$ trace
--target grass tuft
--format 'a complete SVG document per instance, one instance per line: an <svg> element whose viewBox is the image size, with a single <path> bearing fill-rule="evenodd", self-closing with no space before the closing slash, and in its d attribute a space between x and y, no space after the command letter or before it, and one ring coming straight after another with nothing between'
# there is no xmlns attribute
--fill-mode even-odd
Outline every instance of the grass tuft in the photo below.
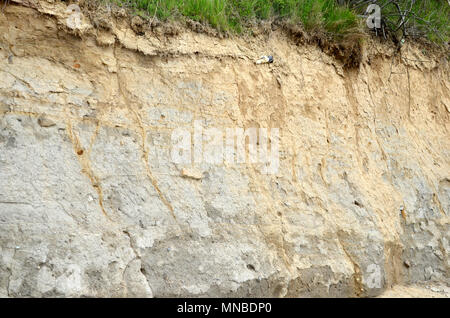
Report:
<svg viewBox="0 0 450 318"><path fill-rule="evenodd" d="M133 8L139 11L145 11L148 15L157 17L163 21L184 17L207 24L221 31L226 31L234 33L241 33L249 26L261 20L276 19L282 18L297 23L302 23L307 30L325 31L331 34L341 35L354 30L359 26L357 15L347 7L338 5L334 0L177 0L111 0L120 5Z"/></svg>

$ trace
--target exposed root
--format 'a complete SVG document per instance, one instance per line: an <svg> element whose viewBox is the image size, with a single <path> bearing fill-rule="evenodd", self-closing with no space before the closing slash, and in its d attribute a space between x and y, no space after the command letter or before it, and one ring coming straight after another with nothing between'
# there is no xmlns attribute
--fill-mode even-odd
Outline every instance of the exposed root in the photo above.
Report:
<svg viewBox="0 0 450 318"><path fill-rule="evenodd" d="M362 282L362 275L360 267L353 259L351 255L347 250L344 244L342 243L341 238L343 231L338 231L337 236L338 241L342 248L347 258L351 263L353 265L354 271L353 277L354 283L354 288L355 296L359 297L363 294L364 290L364 288Z"/></svg>
<svg viewBox="0 0 450 318"><path fill-rule="evenodd" d="M121 79L119 73L119 66L118 69L117 76L118 88L120 93L124 99L126 106L133 116L140 129L141 139L142 143L141 144L142 156L141 156L146 172L148 178L152 184L158 195L160 199L168 209L171 215L176 222L177 220L173 207L171 204L163 194L158 185L158 184L151 171L150 166L148 161L149 153L146 140L147 134L147 130L144 125L141 117L138 111L135 110L127 98L127 94L123 88L121 84ZM114 55L116 49L114 47Z"/></svg>
<svg viewBox="0 0 450 318"><path fill-rule="evenodd" d="M104 207L103 202L103 193L100 182L99 178L94 174L90 163L89 156L89 152L85 152L76 133L74 132L71 120L69 119L66 123L66 127L68 134L68 136L72 143L75 153L80 164L82 168L82 172L88 177L93 187L96 191L98 195L99 205L102 212L109 220L109 217ZM98 125L95 133L94 131L94 136L92 138L96 135L98 130ZM94 141L91 139L91 143Z"/></svg>

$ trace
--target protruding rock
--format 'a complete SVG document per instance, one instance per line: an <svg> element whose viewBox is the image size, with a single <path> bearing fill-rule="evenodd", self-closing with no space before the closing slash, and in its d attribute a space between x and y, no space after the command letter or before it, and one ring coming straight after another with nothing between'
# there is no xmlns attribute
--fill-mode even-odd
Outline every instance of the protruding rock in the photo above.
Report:
<svg viewBox="0 0 450 318"><path fill-rule="evenodd" d="M0 104L0 113L5 113L10 111L10 106L5 104Z"/></svg>
<svg viewBox="0 0 450 318"><path fill-rule="evenodd" d="M38 123L41 127L45 127L45 128L54 126L57 124L50 119L45 116L40 116L38 119Z"/></svg>
<svg viewBox="0 0 450 318"><path fill-rule="evenodd" d="M131 21L131 28L137 33L135 34L141 35L146 32L145 31L144 28L145 22L142 18L138 16L134 16Z"/></svg>
<svg viewBox="0 0 450 318"><path fill-rule="evenodd" d="M203 178L203 173L199 170L195 168L183 168L181 172L182 177L189 178L197 180L199 180Z"/></svg>

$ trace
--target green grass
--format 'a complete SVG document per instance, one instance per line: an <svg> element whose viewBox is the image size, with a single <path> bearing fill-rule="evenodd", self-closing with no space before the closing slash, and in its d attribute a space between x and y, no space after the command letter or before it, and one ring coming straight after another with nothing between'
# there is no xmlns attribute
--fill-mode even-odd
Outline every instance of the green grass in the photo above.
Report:
<svg viewBox="0 0 450 318"><path fill-rule="evenodd" d="M355 30L360 24L356 14L345 6L338 6L334 0L177 0L110 0L121 5L133 8L140 13L154 16L163 21L185 17L207 24L221 31L226 31L234 33L240 33L246 30L251 25L259 21L276 18L283 18L294 23L302 23L307 30L318 30L337 35L342 35Z"/></svg>
<svg viewBox="0 0 450 318"><path fill-rule="evenodd" d="M157 17L160 21L177 20L187 18L207 24L220 31L235 33L245 32L249 27L262 20L281 19L294 23L301 23L306 31L318 31L337 37L358 33L364 28L364 19L358 17L358 13L364 12L367 4L356 8L351 5L362 1L359 0L347 0L345 5L338 5L336 0L105 0L111 1L119 5L134 9L139 14L151 17ZM435 42L445 43L449 41L449 31L450 7L446 0L416 0L410 18L406 24L406 27L417 32ZM400 20L395 8L392 4L388 4L382 11L382 15L386 18L387 23L395 28L395 24ZM402 7L409 7L410 0L397 0ZM382 5L387 3L391 0L371 0Z"/></svg>

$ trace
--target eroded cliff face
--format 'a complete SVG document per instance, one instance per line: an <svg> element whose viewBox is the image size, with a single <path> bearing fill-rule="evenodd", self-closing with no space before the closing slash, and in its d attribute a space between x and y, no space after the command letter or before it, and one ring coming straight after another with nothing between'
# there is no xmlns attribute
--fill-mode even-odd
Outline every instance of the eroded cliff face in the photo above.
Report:
<svg viewBox="0 0 450 318"><path fill-rule="evenodd" d="M163 32L135 32L119 12L95 26L84 15L75 29L67 25L66 3L38 1L17 1L6 6L0 19L0 297L32 296L253 296L294 297L317 296L374 296L395 285L435 283L443 290L449 287L450 211L450 109L449 68L446 62L424 56L420 50L409 45L402 48L402 60L381 44L368 45L359 69L345 70L340 63L313 46L296 45L279 30L253 38L221 39L184 30L168 35ZM258 164L176 164L171 160L172 132L177 127L192 131L196 119L205 127L280 128L278 172L264 175ZM275 64L254 65L255 57L273 52Z"/></svg>

